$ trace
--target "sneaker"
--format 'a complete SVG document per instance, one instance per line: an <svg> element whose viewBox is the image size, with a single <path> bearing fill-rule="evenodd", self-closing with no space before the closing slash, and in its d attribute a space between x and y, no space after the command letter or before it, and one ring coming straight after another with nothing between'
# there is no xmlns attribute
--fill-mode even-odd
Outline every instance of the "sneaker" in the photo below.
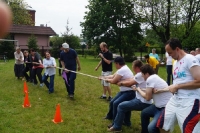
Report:
<svg viewBox="0 0 200 133"><path fill-rule="evenodd" d="M106 96L100 96L100 99L106 99Z"/></svg>
<svg viewBox="0 0 200 133"><path fill-rule="evenodd" d="M112 124L111 124L107 126L109 129L114 125Z"/></svg>
<svg viewBox="0 0 200 133"><path fill-rule="evenodd" d="M69 96L70 98L74 98L74 95L70 94Z"/></svg>
<svg viewBox="0 0 200 133"><path fill-rule="evenodd" d="M107 101L111 101L112 99L112 97L110 95L107 100Z"/></svg>
<svg viewBox="0 0 200 133"><path fill-rule="evenodd" d="M45 85L42 83L41 82L40 87L43 87Z"/></svg>
<svg viewBox="0 0 200 133"><path fill-rule="evenodd" d="M115 133L123 131L120 129L116 129L113 127L110 128L106 131L110 132L114 132Z"/></svg>

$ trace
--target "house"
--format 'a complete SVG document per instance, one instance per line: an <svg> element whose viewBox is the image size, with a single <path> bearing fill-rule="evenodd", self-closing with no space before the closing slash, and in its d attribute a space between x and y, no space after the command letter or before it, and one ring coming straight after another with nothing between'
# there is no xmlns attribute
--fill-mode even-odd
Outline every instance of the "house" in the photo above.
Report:
<svg viewBox="0 0 200 133"><path fill-rule="evenodd" d="M16 42L15 47L16 45L20 46L20 48L24 50L24 49L28 49L27 42L28 42L28 38L33 34L37 39L37 42L39 49L44 50L49 49L50 47L50 36L56 35L55 31L50 27L44 26L42 23L40 26L24 25L12 25L10 30L9 32L13 40L17 40L17 44ZM35 13L36 11L31 9L27 9L29 14L31 15L31 19L33 23L34 25L35 23Z"/></svg>

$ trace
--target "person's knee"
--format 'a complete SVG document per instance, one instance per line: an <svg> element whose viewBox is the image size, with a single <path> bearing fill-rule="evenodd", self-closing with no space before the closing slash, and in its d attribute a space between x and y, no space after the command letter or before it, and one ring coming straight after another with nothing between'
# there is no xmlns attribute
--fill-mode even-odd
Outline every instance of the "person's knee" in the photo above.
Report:
<svg viewBox="0 0 200 133"><path fill-rule="evenodd" d="M159 128L155 127L157 126L152 126L150 123L148 127L148 132L151 133L159 133Z"/></svg>

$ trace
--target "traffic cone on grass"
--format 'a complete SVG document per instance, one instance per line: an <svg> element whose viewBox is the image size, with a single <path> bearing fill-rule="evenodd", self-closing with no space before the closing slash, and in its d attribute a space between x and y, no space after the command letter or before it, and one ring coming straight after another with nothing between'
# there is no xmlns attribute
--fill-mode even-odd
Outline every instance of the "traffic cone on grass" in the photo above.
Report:
<svg viewBox="0 0 200 133"><path fill-rule="evenodd" d="M57 104L56 109L55 115L53 120L52 121L56 124L64 121L61 119L60 105L61 104Z"/></svg>
<svg viewBox="0 0 200 133"><path fill-rule="evenodd" d="M25 108L31 107L28 97L28 93L25 93L24 104L23 103L22 107Z"/></svg>
<svg viewBox="0 0 200 133"><path fill-rule="evenodd" d="M26 81L24 81L24 92L25 94L28 93L28 87L26 83Z"/></svg>

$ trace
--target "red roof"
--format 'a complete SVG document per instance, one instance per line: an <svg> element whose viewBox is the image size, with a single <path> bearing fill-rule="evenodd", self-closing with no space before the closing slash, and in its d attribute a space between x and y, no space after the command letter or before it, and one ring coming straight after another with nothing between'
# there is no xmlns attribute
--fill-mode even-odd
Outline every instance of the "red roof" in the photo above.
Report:
<svg viewBox="0 0 200 133"><path fill-rule="evenodd" d="M55 31L50 27L41 26L37 26L23 25L12 25L12 26L9 32L11 33L26 34L42 35L50 35L48 36L56 35Z"/></svg>

